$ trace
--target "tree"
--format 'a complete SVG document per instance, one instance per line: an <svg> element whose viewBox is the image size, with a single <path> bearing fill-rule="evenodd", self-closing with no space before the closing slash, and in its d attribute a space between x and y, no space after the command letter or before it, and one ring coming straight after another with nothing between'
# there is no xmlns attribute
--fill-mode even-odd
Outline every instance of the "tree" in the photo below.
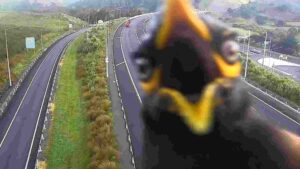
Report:
<svg viewBox="0 0 300 169"><path fill-rule="evenodd" d="M298 29L295 27L291 27L290 29L289 27L288 34L290 36L296 36L298 33Z"/></svg>
<svg viewBox="0 0 300 169"><path fill-rule="evenodd" d="M227 13L231 14L235 11L231 8L228 8L227 11Z"/></svg>
<svg viewBox="0 0 300 169"><path fill-rule="evenodd" d="M276 8L277 9L282 12L285 12L289 10L289 6L285 5L281 5Z"/></svg>
<svg viewBox="0 0 300 169"><path fill-rule="evenodd" d="M263 16L259 15L258 14L255 18L255 19L257 23L257 24L262 25L264 25L266 22L267 18Z"/></svg>

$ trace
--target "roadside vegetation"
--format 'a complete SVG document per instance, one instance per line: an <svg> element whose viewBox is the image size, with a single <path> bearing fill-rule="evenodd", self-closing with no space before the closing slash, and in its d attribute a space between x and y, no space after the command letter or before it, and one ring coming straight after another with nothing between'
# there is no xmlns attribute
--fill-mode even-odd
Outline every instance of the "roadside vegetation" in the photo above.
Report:
<svg viewBox="0 0 300 169"><path fill-rule="evenodd" d="M267 41L271 41L269 48L273 51L288 55L296 56L300 57L300 17L299 8L295 5L288 3L274 3L259 1L255 1L240 6L240 7L235 9L231 8L228 9L226 15L222 16L223 21L231 25L242 36L248 35L248 30L252 31L251 41L251 45L257 47L263 48L263 44L265 40L266 31L268 33L268 37Z"/></svg>
<svg viewBox="0 0 300 169"><path fill-rule="evenodd" d="M155 11L157 8L161 3L161 1L159 0L125 0L127 1L121 0L112 0L108 1L106 0L100 1L90 0L87 0L83 1L79 1L70 5L71 8L76 10L81 9L86 9L90 8L94 9L98 8L99 9L108 8L112 9L113 7L118 8L124 8L121 10L126 11L127 11L134 8L137 9L141 9L144 11Z"/></svg>
<svg viewBox="0 0 300 169"><path fill-rule="evenodd" d="M88 129L89 127L88 146L91 152L91 161L89 167L93 169L113 169L120 168L119 165L118 149L113 129L113 117L111 111L111 104L108 92L108 87L106 75L105 49L106 33L105 27L100 27L96 28L93 28L89 34L89 36L79 47L77 51L78 53L78 61L77 76L81 81L82 86L81 90L82 94L82 98L86 104L85 111L89 122Z"/></svg>
<svg viewBox="0 0 300 169"><path fill-rule="evenodd" d="M48 169L83 169L87 168L94 169L120 169L118 147L114 133L113 126L113 116L111 110L111 104L108 91L108 84L106 76L106 64L105 60L106 48L106 24L91 29L88 35L84 34L69 47L62 63L61 74L58 84L58 89L55 96L55 110L53 114L53 123L50 132L50 138L47 150ZM111 22L110 28L116 29L118 24L124 20L122 19Z"/></svg>
<svg viewBox="0 0 300 169"><path fill-rule="evenodd" d="M60 72L60 78L58 82L58 88L56 92L54 105L56 106L52 115L53 119L51 126L49 143L46 152L48 169L66 169L70 168L75 169L87 169L90 161L90 151L87 146L88 138L88 124L89 122L84 111L85 104L82 102L81 95L81 85L76 76L77 60L77 49L83 41L82 37L70 45L63 60L60 65L62 65Z"/></svg>
<svg viewBox="0 0 300 169"><path fill-rule="evenodd" d="M129 8L125 7L116 9L114 8L106 7L108 8L96 9L93 8L89 9L80 9L76 10L76 9L68 11L71 16L74 16L83 20L90 23L90 24L94 24L98 23L99 20L103 21L114 20L118 18L127 17L131 17L142 14L143 12L143 10L139 8Z"/></svg>
<svg viewBox="0 0 300 169"><path fill-rule="evenodd" d="M20 76L23 72L42 51L42 45L44 48L48 47L57 39L63 34L69 31L69 23L73 24L75 29L83 26L84 22L78 19L63 14L45 13L24 12L20 13L14 12L2 12L0 16L0 43L0 53L0 95L6 88L8 84L8 75L6 55L5 38L5 28L7 31L8 47L8 51L10 62L11 71L13 83L17 81ZM36 49L32 49L28 50L25 49L25 37L35 37L36 41Z"/></svg>
<svg viewBox="0 0 300 169"><path fill-rule="evenodd" d="M293 79L289 77L283 76L271 71L271 69L268 69L250 59L249 60L248 64L247 79L249 79L256 84L288 100L293 104L296 104L299 108L300 106L300 84ZM243 60L245 60L244 57Z"/></svg>

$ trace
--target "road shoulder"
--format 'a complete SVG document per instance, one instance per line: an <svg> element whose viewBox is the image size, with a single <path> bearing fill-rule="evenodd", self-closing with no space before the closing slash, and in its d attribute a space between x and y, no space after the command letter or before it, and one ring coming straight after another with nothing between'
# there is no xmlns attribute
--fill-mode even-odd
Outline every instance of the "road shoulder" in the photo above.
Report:
<svg viewBox="0 0 300 169"><path fill-rule="evenodd" d="M121 99L119 95L119 88L118 88L116 76L114 66L113 45L113 39L115 35L114 31L112 38L109 39L108 44L108 75L110 93L110 97L112 102L112 110L114 117L114 128L116 135L119 147L120 155L120 160L122 167L122 168L129 169L134 169L135 167L133 163L132 162L132 155L130 152L130 144L128 141L128 133L126 129L126 123L124 111L122 109Z"/></svg>

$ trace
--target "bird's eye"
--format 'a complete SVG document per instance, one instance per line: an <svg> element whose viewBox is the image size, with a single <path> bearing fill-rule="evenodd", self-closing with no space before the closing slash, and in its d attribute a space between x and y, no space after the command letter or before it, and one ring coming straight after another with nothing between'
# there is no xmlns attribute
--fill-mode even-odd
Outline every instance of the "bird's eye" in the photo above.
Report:
<svg viewBox="0 0 300 169"><path fill-rule="evenodd" d="M222 55L223 55L226 60L230 63L234 63L238 61L239 59L238 53L239 51L239 46L236 42L232 40L227 40L229 41L224 42L221 48Z"/></svg>
<svg viewBox="0 0 300 169"><path fill-rule="evenodd" d="M137 58L135 61L138 68L139 73L139 77L140 79L146 81L144 80L148 80L151 77L153 69L151 65L151 64L148 59L144 58Z"/></svg>

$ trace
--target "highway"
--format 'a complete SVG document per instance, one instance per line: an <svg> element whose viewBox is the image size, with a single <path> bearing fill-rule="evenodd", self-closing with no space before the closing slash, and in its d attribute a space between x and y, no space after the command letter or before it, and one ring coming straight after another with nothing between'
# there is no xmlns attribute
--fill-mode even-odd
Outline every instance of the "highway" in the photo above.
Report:
<svg viewBox="0 0 300 169"><path fill-rule="evenodd" d="M292 57L288 57L288 59L286 60L281 60L283 61L282 64L277 65L271 65L271 67L273 66L273 68L278 70L284 74L289 76L293 78L298 82L300 83L300 58ZM263 53L263 49L262 49L251 47L250 50L250 57L257 62L262 59L264 58ZM267 50L266 54L266 58L270 58L279 59L280 54L279 54L275 52L268 52ZM252 50L260 51L260 53L256 53L251 51ZM241 49L243 49L244 48L242 44ZM245 48L246 49L247 49L246 45ZM288 64L291 63L293 64Z"/></svg>
<svg viewBox="0 0 300 169"><path fill-rule="evenodd" d="M4 115L0 121L0 169L33 169L35 163L39 141L44 119L53 82L54 75L61 55L68 44L70 42L80 35L84 30L77 32L69 35L59 40L49 48L47 50L39 60L33 67L10 103Z"/></svg>
<svg viewBox="0 0 300 169"><path fill-rule="evenodd" d="M132 144L134 157L137 168L139 168L142 150L142 138L143 124L141 119L140 112L142 105L142 99L144 94L140 88L136 73L135 66L131 59L131 55L141 43L140 39L149 30L146 23L150 18L149 14L132 19L130 27L121 26L116 33L113 40L113 48L115 71L117 79L119 85L119 89L128 125ZM251 88L250 93L253 99L253 111L261 112L262 116L287 129L299 135L300 135L300 122L282 112L279 104L258 90L252 89ZM297 114L298 118L299 114Z"/></svg>

